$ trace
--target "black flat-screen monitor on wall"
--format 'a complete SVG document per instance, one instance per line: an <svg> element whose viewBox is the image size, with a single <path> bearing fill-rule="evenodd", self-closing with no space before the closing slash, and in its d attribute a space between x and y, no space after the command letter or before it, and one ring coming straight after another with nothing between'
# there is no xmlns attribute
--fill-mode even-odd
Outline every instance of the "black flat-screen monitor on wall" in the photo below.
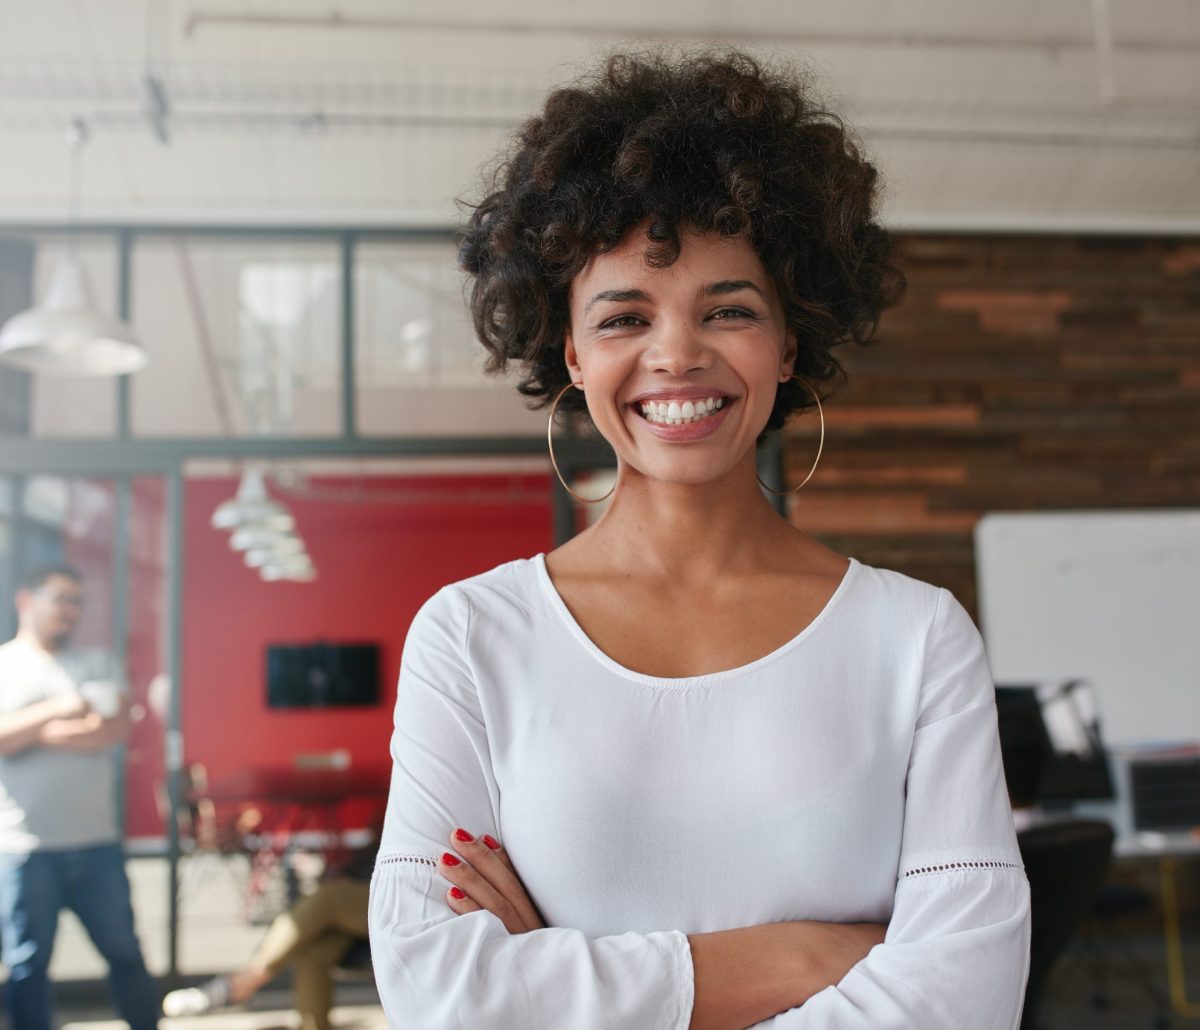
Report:
<svg viewBox="0 0 1200 1030"><path fill-rule="evenodd" d="M318 708L375 705L379 703L379 646L372 643L339 643L317 642L306 644L268 645L266 649L267 703L269 708Z"/></svg>

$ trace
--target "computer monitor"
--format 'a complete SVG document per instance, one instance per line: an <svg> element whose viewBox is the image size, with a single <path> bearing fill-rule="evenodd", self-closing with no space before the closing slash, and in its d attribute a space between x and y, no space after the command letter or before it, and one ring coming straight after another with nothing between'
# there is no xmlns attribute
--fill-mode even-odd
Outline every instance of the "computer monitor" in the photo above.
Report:
<svg viewBox="0 0 1200 1030"><path fill-rule="evenodd" d="M996 684L996 695L1000 740L1006 778L1015 803L1038 803L1051 808L1078 800L1109 800L1116 796L1101 735L1098 708L1092 686L1082 679L1031 684Z"/></svg>

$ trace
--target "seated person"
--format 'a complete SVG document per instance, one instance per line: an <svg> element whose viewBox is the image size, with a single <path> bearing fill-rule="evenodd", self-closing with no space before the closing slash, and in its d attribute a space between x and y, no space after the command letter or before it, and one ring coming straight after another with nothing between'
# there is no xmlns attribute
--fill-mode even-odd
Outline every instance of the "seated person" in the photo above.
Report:
<svg viewBox="0 0 1200 1030"><path fill-rule="evenodd" d="M193 1016L245 1003L289 965L293 967L293 992L302 1030L328 1030L333 994L332 972L357 939L368 937L367 919L369 884L378 845L374 843L358 851L342 868L324 878L314 892L303 898L273 921L248 964L234 972L217 976L198 987L173 990L163 999L163 1013L168 1016Z"/></svg>

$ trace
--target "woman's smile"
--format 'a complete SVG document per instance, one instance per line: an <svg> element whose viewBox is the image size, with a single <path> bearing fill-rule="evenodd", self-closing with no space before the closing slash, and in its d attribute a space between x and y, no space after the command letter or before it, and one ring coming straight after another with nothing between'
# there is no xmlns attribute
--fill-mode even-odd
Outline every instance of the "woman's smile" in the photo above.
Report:
<svg viewBox="0 0 1200 1030"><path fill-rule="evenodd" d="M628 406L638 421L651 433L661 439L678 442L687 442L705 438L716 432L724 421L735 400L717 395L703 400L665 400L636 402Z"/></svg>

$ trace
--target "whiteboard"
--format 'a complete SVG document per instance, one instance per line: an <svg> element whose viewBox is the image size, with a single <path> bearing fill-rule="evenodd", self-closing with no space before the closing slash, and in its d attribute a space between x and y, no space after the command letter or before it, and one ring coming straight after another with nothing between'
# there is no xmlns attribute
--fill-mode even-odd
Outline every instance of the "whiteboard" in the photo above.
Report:
<svg viewBox="0 0 1200 1030"><path fill-rule="evenodd" d="M996 683L1037 683L1073 677L1084 677L1094 685L1105 743L1119 747L1158 741L1200 741L1200 509L988 513L974 527L980 623Z"/></svg>

